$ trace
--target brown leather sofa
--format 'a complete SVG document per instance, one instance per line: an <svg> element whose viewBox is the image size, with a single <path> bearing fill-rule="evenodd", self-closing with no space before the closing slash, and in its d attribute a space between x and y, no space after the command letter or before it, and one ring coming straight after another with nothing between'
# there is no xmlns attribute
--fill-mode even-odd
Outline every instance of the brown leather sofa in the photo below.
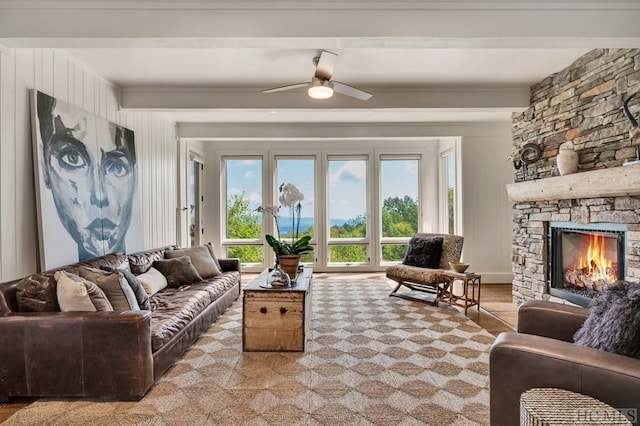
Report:
<svg viewBox="0 0 640 426"><path fill-rule="evenodd" d="M490 351L490 417L492 426L509 426L519 424L519 399L521 394L530 388L560 388L590 396L618 409L635 409L640 416L640 360L625 356L573 344L573 336L589 315L588 309L542 301L527 301L519 308L517 333L503 333L498 336Z"/></svg>
<svg viewBox="0 0 640 426"><path fill-rule="evenodd" d="M177 288L165 288L151 297L151 311L146 310L119 312L19 312L16 294L19 280L0 285L0 400L15 396L113 397L124 400L139 400L213 322L240 296L240 263L238 259L219 259L222 274L190 285ZM133 254L114 254L57 269L76 273L81 265L97 268L102 266L117 267L129 266L134 275L146 272L154 260L163 259L166 247ZM53 270L41 273L53 281Z"/></svg>

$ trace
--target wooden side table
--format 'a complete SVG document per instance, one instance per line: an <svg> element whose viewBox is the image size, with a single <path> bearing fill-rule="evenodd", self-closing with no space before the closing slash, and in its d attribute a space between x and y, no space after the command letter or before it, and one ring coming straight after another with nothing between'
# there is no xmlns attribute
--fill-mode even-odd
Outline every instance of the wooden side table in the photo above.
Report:
<svg viewBox="0 0 640 426"><path fill-rule="evenodd" d="M520 426L556 425L577 426L596 425L600 426L609 425L631 425L630 421L621 413L607 404L588 396L562 389L548 388L533 388L523 393L520 398Z"/></svg>
<svg viewBox="0 0 640 426"><path fill-rule="evenodd" d="M264 271L260 276L246 286L243 293L243 310L242 329L243 351L304 351L311 321L311 298L312 268L304 268L303 272L299 273L296 279L296 285L292 287L281 287L267 288L266 283L269 270Z"/></svg>
<svg viewBox="0 0 640 426"><path fill-rule="evenodd" d="M481 275L473 273L460 273L450 270L445 270L438 273L437 281L439 286L444 285L439 289L438 296L439 300L449 304L464 307L465 311L465 315L467 315L468 308L475 306L480 310L480 299ZM463 291L462 295L455 295L453 285L456 280L462 281L463 285Z"/></svg>

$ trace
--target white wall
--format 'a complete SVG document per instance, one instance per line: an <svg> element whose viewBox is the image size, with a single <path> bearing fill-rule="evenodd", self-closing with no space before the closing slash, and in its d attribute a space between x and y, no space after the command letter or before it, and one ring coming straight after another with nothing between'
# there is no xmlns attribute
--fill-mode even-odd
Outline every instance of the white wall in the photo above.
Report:
<svg viewBox="0 0 640 426"><path fill-rule="evenodd" d="M415 140L430 138L461 137L461 165L462 233L465 237L463 259L472 264L472 269L482 274L484 283L511 283L511 241L512 225L510 205L506 195L506 184L512 181L512 165L506 159L512 150L511 122L500 123L391 124L348 125L247 125L181 124L178 129L183 143L207 144L207 163L205 167L205 232L206 240L216 241L219 236L219 218L217 214L220 196L219 189L219 171L216 166L215 151L221 149L225 151L246 147L246 143L239 140L254 139L254 145L265 149L282 147L282 140L288 138L317 138L316 143L322 143L323 137L329 146L340 138L411 138ZM432 223L437 229L437 205L429 210L426 228ZM425 173L431 172L430 178L437 179L438 174L434 161L434 169ZM433 156L438 156L437 145L434 145ZM280 142L273 142L273 138L281 138Z"/></svg>
<svg viewBox="0 0 640 426"><path fill-rule="evenodd" d="M31 133L29 89L36 89L135 131L135 137L142 202L143 236L146 249L176 242L176 212L177 153L175 124L162 119L152 113L119 113L119 90L59 50L51 49L8 49L0 46L0 283L38 271L38 244Z"/></svg>

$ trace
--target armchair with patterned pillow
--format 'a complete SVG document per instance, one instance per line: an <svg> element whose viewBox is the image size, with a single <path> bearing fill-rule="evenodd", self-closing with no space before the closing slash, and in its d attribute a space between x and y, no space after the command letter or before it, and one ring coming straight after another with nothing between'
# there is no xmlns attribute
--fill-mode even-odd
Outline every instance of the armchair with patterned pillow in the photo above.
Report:
<svg viewBox="0 0 640 426"><path fill-rule="evenodd" d="M389 295L392 296L429 303L437 306L438 287L436 278L438 273L449 268L449 262L458 262L461 256L464 238L458 235L429 233L419 233L411 239L404 259L402 264L386 267L386 277L399 283Z"/></svg>

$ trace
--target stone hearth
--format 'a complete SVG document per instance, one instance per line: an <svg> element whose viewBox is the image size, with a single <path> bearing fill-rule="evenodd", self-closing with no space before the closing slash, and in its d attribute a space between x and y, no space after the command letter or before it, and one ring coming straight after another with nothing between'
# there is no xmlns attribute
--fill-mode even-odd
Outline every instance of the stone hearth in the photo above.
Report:
<svg viewBox="0 0 640 426"><path fill-rule="evenodd" d="M640 281L640 166L623 167L624 162L635 160L636 145L640 144L639 129L631 127L622 110L623 100L640 89L640 49L597 49L580 58L570 66L531 88L531 107L512 116L514 152L527 143L534 143L541 149L539 161L514 171L514 184L509 185L508 192L513 203L513 298L516 303L531 299L548 299L547 238L549 222L574 222L580 224L607 223L627 225L626 253L627 269L625 275L627 280ZM579 156L578 174L559 176L555 160L561 143L572 141Z"/></svg>

